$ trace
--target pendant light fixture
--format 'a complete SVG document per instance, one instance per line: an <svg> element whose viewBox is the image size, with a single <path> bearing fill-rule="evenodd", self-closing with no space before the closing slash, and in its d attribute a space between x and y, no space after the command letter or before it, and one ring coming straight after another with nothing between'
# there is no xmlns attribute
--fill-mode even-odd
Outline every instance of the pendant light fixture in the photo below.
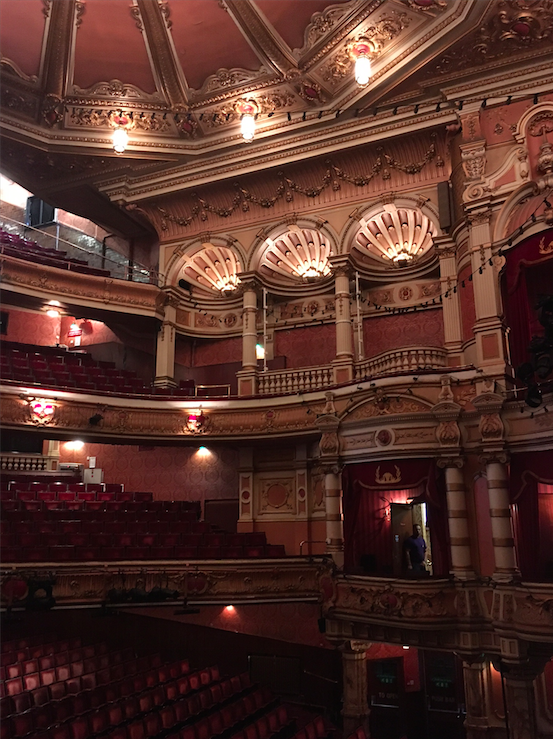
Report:
<svg viewBox="0 0 553 739"><path fill-rule="evenodd" d="M258 108L255 102L251 101L242 101L238 103L237 108L240 118L241 133L245 142L249 143L254 139L256 127L256 117L258 112Z"/></svg>
<svg viewBox="0 0 553 739"><path fill-rule="evenodd" d="M376 45L365 37L362 37L351 46L350 53L355 62L354 73L357 84L363 87L369 83L371 76L371 57L376 50Z"/></svg>

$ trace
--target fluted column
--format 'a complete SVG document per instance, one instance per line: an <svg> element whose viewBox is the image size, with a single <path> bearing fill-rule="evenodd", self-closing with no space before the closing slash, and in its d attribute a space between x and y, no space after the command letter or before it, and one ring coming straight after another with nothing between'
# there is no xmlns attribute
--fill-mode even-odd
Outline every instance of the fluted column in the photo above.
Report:
<svg viewBox="0 0 553 739"><path fill-rule="evenodd" d="M350 302L350 290L349 285L350 271L349 262L342 257L333 261L335 280L335 317L336 339L336 356L334 362L334 383L339 384L346 383L353 380L353 341Z"/></svg>
<svg viewBox="0 0 553 739"><path fill-rule="evenodd" d="M509 580L513 577L520 574L517 566L510 508L509 479L505 455L493 455L486 458L486 468L493 543L495 562L494 579L503 580Z"/></svg>
<svg viewBox="0 0 553 739"><path fill-rule="evenodd" d="M176 333L175 329L176 319L176 310L179 300L169 296L165 308L165 312L164 319L157 336L156 353L156 367L154 385L158 387L175 387L176 383L174 379L175 369L175 349Z"/></svg>
<svg viewBox="0 0 553 739"><path fill-rule="evenodd" d="M463 462L462 458L445 459L438 464L444 467L447 502L448 522L450 538L451 566L451 573L461 579L470 579L474 577L474 571L471 552L471 545L469 533L467 511L466 490L462 470Z"/></svg>
<svg viewBox="0 0 553 739"><path fill-rule="evenodd" d="M342 500L341 468L339 456L340 444L338 433L340 421L337 415L334 403L334 394L330 391L325 393L326 403L322 413L316 421L321 434L319 443L320 463L325 476L326 539L326 552L332 556L335 563L339 568L343 567L344 559Z"/></svg>
<svg viewBox="0 0 553 739"><path fill-rule="evenodd" d="M543 671L545 664L549 659L551 652L549 651L542 655L528 658L519 664L510 664L506 661L504 672L504 679L506 711L509 730L509 739L534 739L542 735L538 730L537 705L535 691L535 680Z"/></svg>
<svg viewBox="0 0 553 739"><path fill-rule="evenodd" d="M442 304L445 346L448 353L448 365L453 366L463 364L462 339L462 327L460 301L459 293L457 287L456 244L448 237L438 237L435 242L438 248L440 270L441 292L443 296Z"/></svg>
<svg viewBox="0 0 553 739"><path fill-rule="evenodd" d="M504 722L496 716L492 702L492 695L490 675L490 665L488 661L476 662L463 662L463 675L465 694L466 716L464 724L466 733L466 739L483 739L504 736Z"/></svg>
<svg viewBox="0 0 553 739"><path fill-rule="evenodd" d="M473 282L476 319L474 326L474 334L476 339L477 365L489 373L504 373L507 354L505 329L501 317L502 310L500 302L498 274L494 266L491 241L490 210L486 208L481 209L473 208L468 215L469 233L469 245L471 257L471 265L474 276Z"/></svg>
<svg viewBox="0 0 553 739"><path fill-rule="evenodd" d="M360 726L364 726L367 737L369 736L368 719L370 712L368 701L366 650L368 645L363 642L350 641L346 643L342 650L343 688L343 735L348 736Z"/></svg>
<svg viewBox="0 0 553 739"><path fill-rule="evenodd" d="M342 502L342 489L340 472L338 467L327 467L325 470L325 495L326 517L326 552L332 556L335 562L338 567L343 567L344 559L343 525Z"/></svg>
<svg viewBox="0 0 553 739"><path fill-rule="evenodd" d="M242 341L242 369L238 374L238 395L254 395L257 390L257 359L256 355L257 335L257 285L255 281L243 282Z"/></svg>

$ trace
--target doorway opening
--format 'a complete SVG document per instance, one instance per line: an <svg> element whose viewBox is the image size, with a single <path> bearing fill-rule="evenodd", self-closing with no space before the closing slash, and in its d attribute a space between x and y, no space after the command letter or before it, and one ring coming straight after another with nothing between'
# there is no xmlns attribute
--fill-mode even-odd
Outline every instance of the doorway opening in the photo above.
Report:
<svg viewBox="0 0 553 739"><path fill-rule="evenodd" d="M398 577L405 576L425 576L433 574L430 530L428 525L427 508L426 503L391 503L391 519L393 562L393 574ZM421 526L421 533L426 546L424 570L418 573L408 570L407 562L406 541L412 534L416 525Z"/></svg>

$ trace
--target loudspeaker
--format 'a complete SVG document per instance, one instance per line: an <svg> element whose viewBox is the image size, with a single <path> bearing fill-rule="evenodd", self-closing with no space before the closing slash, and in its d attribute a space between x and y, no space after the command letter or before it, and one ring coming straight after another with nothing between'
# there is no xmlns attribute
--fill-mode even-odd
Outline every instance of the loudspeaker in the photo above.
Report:
<svg viewBox="0 0 553 739"><path fill-rule="evenodd" d="M452 223L451 187L450 182L448 181L438 183L437 189L439 216L439 224L442 229L447 230L451 227Z"/></svg>
<svg viewBox="0 0 553 739"><path fill-rule="evenodd" d="M179 287L180 287L185 290L190 291L191 288L190 283L189 283L183 279L180 279L178 283Z"/></svg>

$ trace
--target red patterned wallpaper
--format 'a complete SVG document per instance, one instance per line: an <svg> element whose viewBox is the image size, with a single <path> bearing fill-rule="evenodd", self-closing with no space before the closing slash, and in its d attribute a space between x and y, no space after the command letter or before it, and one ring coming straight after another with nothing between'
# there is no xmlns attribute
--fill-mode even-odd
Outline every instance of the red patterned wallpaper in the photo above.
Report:
<svg viewBox="0 0 553 739"><path fill-rule="evenodd" d="M242 337L232 337L228 338L215 340L198 340L192 350L193 366L197 367L211 365L222 364L242 361Z"/></svg>
<svg viewBox="0 0 553 739"><path fill-rule="evenodd" d="M476 316L474 298L474 291L473 282L468 279L471 272L471 266L469 265L460 272L458 280L460 285L464 280L465 286L459 290L462 327L462 336L464 342L474 338L473 327L476 320Z"/></svg>
<svg viewBox="0 0 553 739"><path fill-rule="evenodd" d="M193 614L184 616L172 616L172 609L146 609L147 615L235 632L317 647L334 648L318 630L317 620L320 616L320 605L313 603L273 603L275 604L236 605L232 611L223 606L202 606L199 614Z"/></svg>
<svg viewBox="0 0 553 739"><path fill-rule="evenodd" d="M60 318L52 318L41 312L22 311L4 306L3 310L9 312L8 329L7 335L3 337L6 341L25 343L46 346L53 346L57 343L60 343Z"/></svg>
<svg viewBox="0 0 553 739"><path fill-rule="evenodd" d="M286 368L293 368L309 367L329 364L334 360L336 349L334 324L325 324L316 326L304 327L275 331L274 338L275 345L274 352L275 357L286 356Z"/></svg>
<svg viewBox="0 0 553 739"><path fill-rule="evenodd" d="M96 456L96 467L104 469L104 482L124 484L126 490L153 492L155 499L184 500L197 500L233 498L238 497L238 456L235 449L230 447L209 447L211 454L207 457L199 457L196 447L143 447L87 443L79 453L68 449L65 443L60 443L60 462L78 462L88 466L87 457Z"/></svg>
<svg viewBox="0 0 553 739"><path fill-rule="evenodd" d="M408 346L443 347L444 343L443 317L441 307L434 310L426 310L421 312L398 315L379 316L363 320L365 358L369 358L384 352Z"/></svg>
<svg viewBox="0 0 553 739"><path fill-rule="evenodd" d="M236 337L223 338L210 340L192 339L177 335L175 354L175 362L185 367L198 367L225 364L242 361L242 337Z"/></svg>

